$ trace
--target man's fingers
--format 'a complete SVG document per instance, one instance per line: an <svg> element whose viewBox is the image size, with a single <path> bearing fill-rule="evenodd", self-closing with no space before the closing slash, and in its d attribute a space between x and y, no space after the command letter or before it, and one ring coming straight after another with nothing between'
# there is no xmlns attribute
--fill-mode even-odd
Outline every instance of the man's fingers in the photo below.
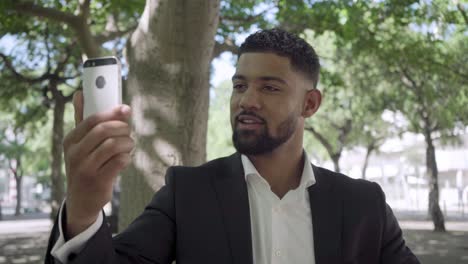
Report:
<svg viewBox="0 0 468 264"><path fill-rule="evenodd" d="M115 137L107 139L101 144L90 154L89 158L93 164L92 168L97 170L103 166L109 159L114 156L121 153L130 153L134 147L133 139L127 136L122 137Z"/></svg>
<svg viewBox="0 0 468 264"><path fill-rule="evenodd" d="M67 136L67 143L71 143L80 141L90 130L98 124L106 121L115 120L119 120L127 123L131 115L131 108L127 105L121 105L111 110L100 113L95 114L90 116L78 124L75 129L70 132Z"/></svg>
<svg viewBox="0 0 468 264"><path fill-rule="evenodd" d="M83 119L83 96L82 91L76 91L73 96L74 115L75 121L75 126L77 126Z"/></svg>
<svg viewBox="0 0 468 264"><path fill-rule="evenodd" d="M108 138L117 137L130 136L131 130L129 124L122 121L114 120L110 121L104 122L98 124L91 129L83 138L80 142L78 147L79 151L82 155L88 155L99 146L102 142Z"/></svg>
<svg viewBox="0 0 468 264"><path fill-rule="evenodd" d="M122 170L126 168L130 163L131 161L131 157L129 153L122 153L115 155L108 160L103 165L98 171L98 175L104 175L110 177L114 179L117 174Z"/></svg>

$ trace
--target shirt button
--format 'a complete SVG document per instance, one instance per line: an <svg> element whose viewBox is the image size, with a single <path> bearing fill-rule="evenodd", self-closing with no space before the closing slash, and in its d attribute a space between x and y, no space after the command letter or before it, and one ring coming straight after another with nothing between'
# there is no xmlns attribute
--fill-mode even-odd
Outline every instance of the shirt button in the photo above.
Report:
<svg viewBox="0 0 468 264"><path fill-rule="evenodd" d="M275 255L279 257L281 256L281 250L276 250Z"/></svg>

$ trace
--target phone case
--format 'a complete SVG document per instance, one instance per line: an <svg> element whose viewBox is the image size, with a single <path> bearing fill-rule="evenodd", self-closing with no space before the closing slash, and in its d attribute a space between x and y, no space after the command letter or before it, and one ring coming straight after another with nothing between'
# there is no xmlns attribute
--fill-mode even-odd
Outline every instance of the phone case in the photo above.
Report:
<svg viewBox="0 0 468 264"><path fill-rule="evenodd" d="M111 110L122 103L121 78L121 68L120 63L116 57L104 57L89 59L83 64L83 85L84 107L84 119L96 113Z"/></svg>

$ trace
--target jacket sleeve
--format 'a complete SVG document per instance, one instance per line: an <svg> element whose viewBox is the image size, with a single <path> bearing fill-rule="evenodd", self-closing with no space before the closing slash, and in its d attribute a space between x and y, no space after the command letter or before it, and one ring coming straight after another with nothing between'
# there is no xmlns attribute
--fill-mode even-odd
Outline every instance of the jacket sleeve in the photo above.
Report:
<svg viewBox="0 0 468 264"><path fill-rule="evenodd" d="M79 254L69 256L68 264L99 264L128 264L132 263L151 264L149 263L162 264L171 263L175 258L175 222L174 193L175 188L174 171L172 167L167 170L166 177L166 185L161 188L153 197L151 201L146 207L142 214L133 221L126 230L113 238L107 223L105 221L99 229L86 244ZM46 264L59 263L50 253L53 246L58 238L58 221L56 218L49 240L45 261Z"/></svg>
<svg viewBox="0 0 468 264"><path fill-rule="evenodd" d="M383 228L381 253L380 264L421 264L417 258L406 245L402 235L402 231L395 216L394 215L390 207L386 202L384 193L378 184L376 184L378 189L379 195L381 198L381 204L383 219Z"/></svg>

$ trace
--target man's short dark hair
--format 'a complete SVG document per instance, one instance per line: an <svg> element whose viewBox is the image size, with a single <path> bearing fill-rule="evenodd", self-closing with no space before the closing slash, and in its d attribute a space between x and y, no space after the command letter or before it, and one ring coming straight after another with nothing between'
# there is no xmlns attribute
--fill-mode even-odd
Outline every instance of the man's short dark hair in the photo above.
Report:
<svg viewBox="0 0 468 264"><path fill-rule="evenodd" d="M250 52L270 52L280 56L289 57L292 67L296 70L312 81L314 85L314 88L316 88L319 77L320 64L319 59L314 49L303 39L292 33L276 28L272 29L262 30L256 32L247 37L243 44L239 47L239 59L242 54Z"/></svg>

